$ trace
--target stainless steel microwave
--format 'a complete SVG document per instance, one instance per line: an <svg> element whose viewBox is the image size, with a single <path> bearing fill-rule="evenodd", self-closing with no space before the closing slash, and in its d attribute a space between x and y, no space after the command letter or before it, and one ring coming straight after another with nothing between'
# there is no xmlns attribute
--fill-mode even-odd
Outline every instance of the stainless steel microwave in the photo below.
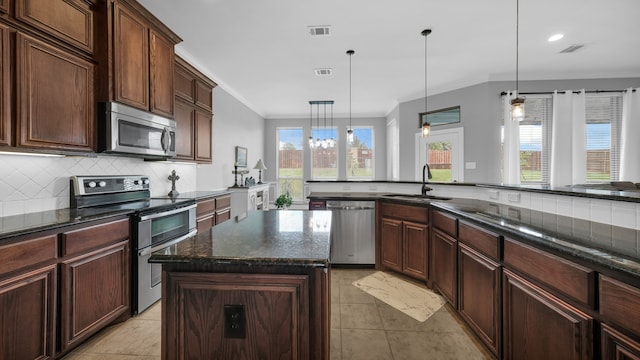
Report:
<svg viewBox="0 0 640 360"><path fill-rule="evenodd" d="M144 111L116 102L99 103L99 121L98 140L99 152L133 155L148 158L170 158L176 156L176 124L175 120Z"/></svg>

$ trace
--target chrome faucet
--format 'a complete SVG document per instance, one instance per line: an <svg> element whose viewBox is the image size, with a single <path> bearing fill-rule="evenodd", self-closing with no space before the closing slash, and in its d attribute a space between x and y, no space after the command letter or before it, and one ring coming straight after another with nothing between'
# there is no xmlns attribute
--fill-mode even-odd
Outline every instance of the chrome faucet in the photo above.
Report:
<svg viewBox="0 0 640 360"><path fill-rule="evenodd" d="M422 178L422 185L421 192L422 196L426 196L427 192L433 190L432 188L427 186L427 182L425 178L425 171L426 171L428 179L432 179L432 175L430 171L430 168L428 164L423 165Z"/></svg>

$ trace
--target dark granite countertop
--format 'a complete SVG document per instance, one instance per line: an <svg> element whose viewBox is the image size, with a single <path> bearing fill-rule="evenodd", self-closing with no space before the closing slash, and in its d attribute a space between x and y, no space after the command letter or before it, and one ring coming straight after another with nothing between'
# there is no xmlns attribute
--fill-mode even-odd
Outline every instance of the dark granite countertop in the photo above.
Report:
<svg viewBox="0 0 640 360"><path fill-rule="evenodd" d="M449 201L435 201L430 203L433 207L450 212L461 217L477 222L500 234L512 237L569 259L581 261L602 268L631 275L636 278L640 278L640 230L626 228L522 208L472 199L453 199Z"/></svg>
<svg viewBox="0 0 640 360"><path fill-rule="evenodd" d="M76 209L71 208L62 209L38 212L9 216L0 217L0 245L5 240L12 237L31 234L39 231L50 230L66 226L80 224L113 216L126 215L130 214L132 210L125 209L103 208Z"/></svg>
<svg viewBox="0 0 640 360"><path fill-rule="evenodd" d="M321 200L375 200L379 198L384 195L389 194L388 192L312 192L306 197L310 199Z"/></svg>
<svg viewBox="0 0 640 360"><path fill-rule="evenodd" d="M193 199L197 201L203 199L220 196L231 194L231 191L227 190L219 190L215 191L196 191L181 193L175 199ZM168 196L161 198L169 198ZM158 197L153 197L156 198Z"/></svg>
<svg viewBox="0 0 640 360"><path fill-rule="evenodd" d="M271 210L269 211L250 211L245 218L237 221L232 219L166 249L152 254L149 262L166 264L175 263L202 263L256 266L261 265L329 267L331 215L331 211L283 210Z"/></svg>

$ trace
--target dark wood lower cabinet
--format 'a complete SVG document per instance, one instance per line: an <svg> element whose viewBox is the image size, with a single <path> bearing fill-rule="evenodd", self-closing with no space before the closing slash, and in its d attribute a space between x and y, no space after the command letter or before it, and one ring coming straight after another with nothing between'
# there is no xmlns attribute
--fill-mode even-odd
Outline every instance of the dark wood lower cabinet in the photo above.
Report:
<svg viewBox="0 0 640 360"><path fill-rule="evenodd" d="M437 229L433 227L431 239L431 245L429 263L429 272L432 285L439 293L445 297L448 302L457 308L457 240Z"/></svg>
<svg viewBox="0 0 640 360"><path fill-rule="evenodd" d="M56 263L49 266L22 274L0 282L0 359L49 359L54 357L56 298Z"/></svg>
<svg viewBox="0 0 640 360"><path fill-rule="evenodd" d="M402 221L394 219L381 218L381 262L383 266L395 271L402 272Z"/></svg>
<svg viewBox="0 0 640 360"><path fill-rule="evenodd" d="M560 360L579 359L593 359L593 318L543 290L506 269L503 276L503 334L504 348L503 359L556 359Z"/></svg>
<svg viewBox="0 0 640 360"><path fill-rule="evenodd" d="M603 323L601 332L601 355L602 359L631 360L640 360L640 343L623 334L607 324Z"/></svg>
<svg viewBox="0 0 640 360"><path fill-rule="evenodd" d="M405 274L421 280L426 281L428 277L428 269L427 265L428 253L428 225L410 222L403 222L403 242L403 253L402 272Z"/></svg>
<svg viewBox="0 0 640 360"><path fill-rule="evenodd" d="M64 351L68 348L76 345L108 324L124 313L129 311L129 241L127 240L108 247L64 261L61 266L61 350Z"/></svg>
<svg viewBox="0 0 640 360"><path fill-rule="evenodd" d="M461 316L484 343L496 356L500 356L501 346L501 265L467 246L459 242L458 267L459 285L458 294L458 310Z"/></svg>

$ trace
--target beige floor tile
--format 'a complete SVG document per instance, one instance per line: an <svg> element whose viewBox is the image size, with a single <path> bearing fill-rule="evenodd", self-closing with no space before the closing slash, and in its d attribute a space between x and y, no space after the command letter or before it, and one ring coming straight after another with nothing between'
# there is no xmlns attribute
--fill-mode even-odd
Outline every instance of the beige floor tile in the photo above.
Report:
<svg viewBox="0 0 640 360"><path fill-rule="evenodd" d="M128 355L116 354L96 354L78 353L74 352L62 358L65 360L159 360L162 358L159 356Z"/></svg>
<svg viewBox="0 0 640 360"><path fill-rule="evenodd" d="M375 304L340 304L341 329L383 329L381 320Z"/></svg>
<svg viewBox="0 0 640 360"><path fill-rule="evenodd" d="M393 359L391 353L385 332L381 330L343 329L341 332L342 350L342 359L357 360L386 360Z"/></svg>
<svg viewBox="0 0 640 360"><path fill-rule="evenodd" d="M337 272L337 277L340 284L350 285L353 281L358 280L367 276L375 272L375 270L373 269L332 269L333 273L331 274L336 274Z"/></svg>
<svg viewBox="0 0 640 360"><path fill-rule="evenodd" d="M330 327L332 329L340 329L341 327L341 316L340 305L335 303L332 303L330 311L331 312Z"/></svg>
<svg viewBox="0 0 640 360"><path fill-rule="evenodd" d="M394 359L412 360L423 359L455 360L462 359L469 360L480 359L488 359L464 333L436 332L389 331L387 331L387 337Z"/></svg>
<svg viewBox="0 0 640 360"><path fill-rule="evenodd" d="M135 318L139 319L156 320L160 321L161 319L161 312L162 308L161 305L161 301L158 301L150 307L148 308L140 314L138 314Z"/></svg>
<svg viewBox="0 0 640 360"><path fill-rule="evenodd" d="M331 329L330 338L330 360L342 360L342 352L341 333L341 329Z"/></svg>
<svg viewBox="0 0 640 360"><path fill-rule="evenodd" d="M340 304L375 304L376 298L356 287L351 284L340 284Z"/></svg>
<svg viewBox="0 0 640 360"><path fill-rule="evenodd" d="M331 287L330 292L331 290L331 303L334 304L338 304L340 301L340 289L341 285L339 280L336 280L332 278Z"/></svg>
<svg viewBox="0 0 640 360"><path fill-rule="evenodd" d="M160 356L161 352L161 322L156 320L148 320L136 318L132 318L124 323L115 325L107 328L104 335L92 343L90 347L85 348L84 353L135 355Z"/></svg>

